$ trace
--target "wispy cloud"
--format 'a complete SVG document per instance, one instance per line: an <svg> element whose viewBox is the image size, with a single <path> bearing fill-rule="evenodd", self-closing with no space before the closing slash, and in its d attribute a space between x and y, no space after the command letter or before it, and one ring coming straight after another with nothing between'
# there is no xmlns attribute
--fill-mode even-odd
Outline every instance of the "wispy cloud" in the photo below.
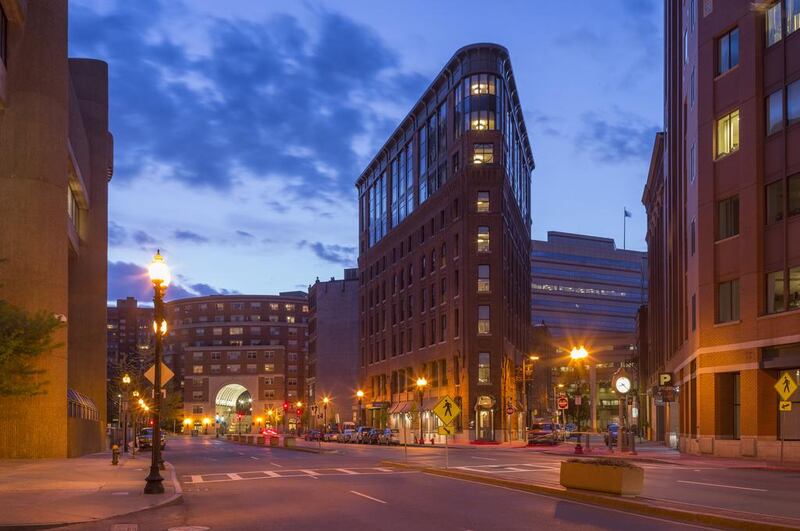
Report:
<svg viewBox="0 0 800 531"><path fill-rule="evenodd" d="M597 159L607 163L616 163L647 159L651 153L653 138L656 132L660 130L659 126L647 122L640 117L617 111L613 116L605 116L594 113L586 113L582 115L582 126L575 138L575 144L576 148L583 151L587 150Z"/></svg>
<svg viewBox="0 0 800 531"><path fill-rule="evenodd" d="M327 245L320 242L311 242L304 240L298 243L298 248L303 249L309 249L319 258L325 261L342 265L346 267L353 267L356 261L356 247L352 247L336 245Z"/></svg>
<svg viewBox="0 0 800 531"><path fill-rule="evenodd" d="M208 242L210 239L195 232L187 230L176 230L173 234L174 238L178 240L188 242L200 244Z"/></svg>

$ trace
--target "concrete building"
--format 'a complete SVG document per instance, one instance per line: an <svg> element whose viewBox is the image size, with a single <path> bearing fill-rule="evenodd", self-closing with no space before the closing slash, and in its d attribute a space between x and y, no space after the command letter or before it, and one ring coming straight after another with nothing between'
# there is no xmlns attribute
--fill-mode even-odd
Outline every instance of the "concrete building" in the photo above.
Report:
<svg viewBox="0 0 800 531"><path fill-rule="evenodd" d="M456 439L492 441L522 436L522 393L515 376L516 368L528 351L529 322L530 182L534 163L507 49L494 44L474 44L457 51L356 181L359 195L359 233L360 383L363 389L366 422L378 426L388 424L406 433L409 414L415 419L414 434L422 431L426 439L436 437L438 421L429 411L442 396L449 395L460 405L462 413L455 421ZM423 375L428 381L421 401L415 382Z"/></svg>
<svg viewBox="0 0 800 531"><path fill-rule="evenodd" d="M307 294L303 292L282 292L278 295L217 295L174 300L167 303L169 330L165 346L165 363L172 368L183 395L184 422L201 429L240 432L255 431L268 425L283 430L297 430L308 405L304 402L309 310Z"/></svg>
<svg viewBox="0 0 800 531"><path fill-rule="evenodd" d="M357 390L359 361L358 348L358 269L345 269L343 280L316 281L309 289L310 318L309 323L309 360L306 384L307 400L311 407L316 406L316 425L321 426L326 422L340 423L352 419L353 398ZM323 401L326 397L330 400L326 410Z"/></svg>
<svg viewBox="0 0 800 531"><path fill-rule="evenodd" d="M113 142L108 126L107 65L99 61L67 58L67 0L32 2L21 0L1 0L0 61L0 257L0 298L29 311L44 311L60 317L66 324L53 339L60 345L43 354L37 364L44 370L45 394L32 397L0 399L0 457L28 458L77 456L102 450L105 438L106 416L106 375L107 190L113 164Z"/></svg>
<svg viewBox="0 0 800 531"><path fill-rule="evenodd" d="M733 0L722 2L668 0L665 5L665 131L656 140L643 200L648 212L648 247L651 258L651 298L648 320L649 352L647 380L654 438L677 444L682 451L725 456L800 460L800 395L794 394L791 412L778 412L778 396L773 386L784 371L800 378L800 129L800 7L797 2Z"/></svg>
<svg viewBox="0 0 800 531"><path fill-rule="evenodd" d="M556 356L540 362L552 367L550 415L556 412L555 397L564 392L571 399L566 419L593 429L605 429L610 422L619 420L619 397L611 387L612 374L621 368L631 373L635 372L637 315L641 306L647 302L647 253L617 248L613 239L549 231L547 241L533 240L531 252L531 322L546 326ZM589 351L589 358L581 364L570 363L569 353L573 348L583 346ZM635 412L631 406L629 421Z"/></svg>

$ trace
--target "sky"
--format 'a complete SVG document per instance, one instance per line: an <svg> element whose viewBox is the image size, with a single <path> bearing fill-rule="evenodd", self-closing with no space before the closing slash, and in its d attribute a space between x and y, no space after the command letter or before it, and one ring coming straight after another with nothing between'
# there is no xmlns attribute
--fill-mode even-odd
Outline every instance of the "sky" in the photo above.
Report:
<svg viewBox="0 0 800 531"><path fill-rule="evenodd" d="M624 207L633 214L627 221L627 248L645 250L646 215L640 202L655 133L662 128L662 14L659 0L577 0L567 3L539 0L451 1L385 0L292 1L260 0L74 0L70 2L70 56L99 58L109 63L110 128L115 138L115 174L109 186L109 300L133 296L146 301L150 293L143 269L160 247L176 277L167 298L224 293L265 294L305 289L317 278L342 277L343 268L355 266L357 255L357 199L354 182L366 165L457 49L474 42L495 42L508 47L536 163L532 187L532 238L545 239L548 231L574 232L614 238L622 248Z"/></svg>

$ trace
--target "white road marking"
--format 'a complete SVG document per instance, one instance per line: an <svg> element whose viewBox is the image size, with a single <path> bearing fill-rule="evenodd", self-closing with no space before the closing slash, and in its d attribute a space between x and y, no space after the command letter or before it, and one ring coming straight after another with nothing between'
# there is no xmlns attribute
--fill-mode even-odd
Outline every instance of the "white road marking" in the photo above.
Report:
<svg viewBox="0 0 800 531"><path fill-rule="evenodd" d="M485 460L492 461L497 461L497 459L491 458L482 457L472 456L473 459Z"/></svg>
<svg viewBox="0 0 800 531"><path fill-rule="evenodd" d="M312 470L306 469L300 469L300 472L303 472L309 475L310 476L316 476L320 475L319 473Z"/></svg>
<svg viewBox="0 0 800 531"><path fill-rule="evenodd" d="M227 474L226 474L230 479L235 480L239 480L243 479L242 477L237 474L233 473L229 473Z"/></svg>
<svg viewBox="0 0 800 531"><path fill-rule="evenodd" d="M347 469L341 468L337 468L339 469L334 469L336 470L345 473L345 474L354 475L358 474L358 473Z"/></svg>
<svg viewBox="0 0 800 531"><path fill-rule="evenodd" d="M250 456L250 458L255 460L259 460L259 458L258 457Z"/></svg>
<svg viewBox="0 0 800 531"><path fill-rule="evenodd" d="M708 483L691 481L683 480L679 480L676 482L682 483L699 485L734 489L752 491L767 492L767 489L745 487L717 484Z"/></svg>
<svg viewBox="0 0 800 531"><path fill-rule="evenodd" d="M351 490L350 492L354 494L373 501L383 504L387 504L387 502L367 495L356 491Z"/></svg>
<svg viewBox="0 0 800 531"><path fill-rule="evenodd" d="M262 473L266 474L270 477L274 478L278 477L282 477L280 475L273 471L262 471Z"/></svg>
<svg viewBox="0 0 800 531"><path fill-rule="evenodd" d="M185 475L184 483L189 484L236 481L247 480L270 479L307 478L319 479L320 477L337 476L369 475L404 474L419 473L415 471L405 471L374 467L353 470L347 469L323 468L315 470L307 469L296 469L276 471L271 470L240 472L242 473L218 473L206 474L207 478L200 475ZM220 479L208 478L210 476ZM247 473L248 477L242 475ZM251 474L262 474L255 476Z"/></svg>
<svg viewBox="0 0 800 531"><path fill-rule="evenodd" d="M198 483L203 482L202 476L200 475L192 475L191 478L191 482L194 483Z"/></svg>
<svg viewBox="0 0 800 531"><path fill-rule="evenodd" d="M270 465L278 467L281 467L282 469L282 465L275 463L271 462Z"/></svg>

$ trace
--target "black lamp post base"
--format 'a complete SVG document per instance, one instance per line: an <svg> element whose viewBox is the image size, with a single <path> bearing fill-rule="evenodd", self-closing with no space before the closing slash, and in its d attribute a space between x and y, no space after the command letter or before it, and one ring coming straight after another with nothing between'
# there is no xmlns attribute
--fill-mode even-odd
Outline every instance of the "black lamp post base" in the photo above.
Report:
<svg viewBox="0 0 800 531"><path fill-rule="evenodd" d="M158 472L158 468L151 467L150 472L146 479L146 484L144 490L145 494L164 494L163 479Z"/></svg>

